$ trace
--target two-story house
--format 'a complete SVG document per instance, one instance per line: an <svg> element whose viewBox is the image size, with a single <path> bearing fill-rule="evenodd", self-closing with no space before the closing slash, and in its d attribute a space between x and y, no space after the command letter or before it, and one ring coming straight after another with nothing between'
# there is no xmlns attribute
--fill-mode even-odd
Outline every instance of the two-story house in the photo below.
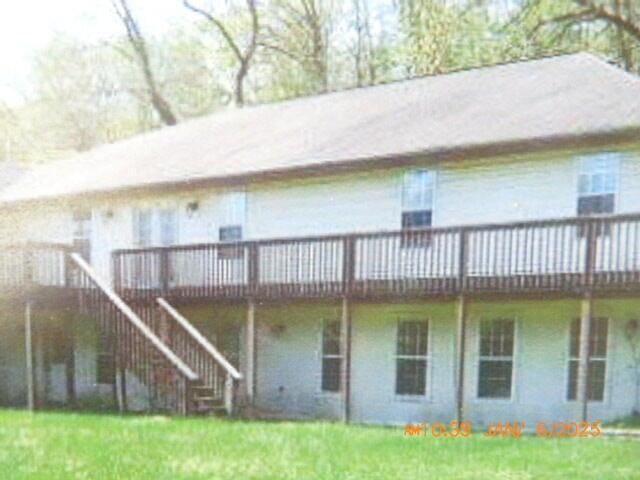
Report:
<svg viewBox="0 0 640 480"><path fill-rule="evenodd" d="M362 422L452 421L457 418L476 422L608 420L640 410L640 145L640 79L585 53L474 69L223 112L139 136L33 169L0 193L1 210L0 291L5 292L0 318L0 401L17 404L116 404L123 409L163 408L185 412L203 409L208 400L251 406L251 411L288 416L338 418Z"/></svg>

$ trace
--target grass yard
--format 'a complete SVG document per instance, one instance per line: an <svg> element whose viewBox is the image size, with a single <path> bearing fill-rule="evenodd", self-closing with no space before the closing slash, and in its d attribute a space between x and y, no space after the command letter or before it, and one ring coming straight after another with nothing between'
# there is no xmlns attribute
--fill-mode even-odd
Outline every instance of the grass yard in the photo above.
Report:
<svg viewBox="0 0 640 480"><path fill-rule="evenodd" d="M41 413L32 415L27 412L0 410L0 479L178 479L388 479L456 478L460 479L640 479L640 440L618 438L574 439L545 439L528 436L519 439L483 438L479 432L468 438L404 437L402 428L368 427L316 422L296 423L247 422L219 419L169 419L161 417L127 417L58 413Z"/></svg>

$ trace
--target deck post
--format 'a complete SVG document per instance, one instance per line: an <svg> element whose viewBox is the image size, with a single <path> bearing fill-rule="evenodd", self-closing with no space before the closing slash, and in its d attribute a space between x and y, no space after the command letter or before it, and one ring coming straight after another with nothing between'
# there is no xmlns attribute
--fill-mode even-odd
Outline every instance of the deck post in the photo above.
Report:
<svg viewBox="0 0 640 480"><path fill-rule="evenodd" d="M467 300L465 293L467 290L467 280L466 276L468 243L469 239L467 229L462 229L459 234L458 267L458 296L456 302L456 344L457 356L456 383L456 418L457 422L462 422L464 418L464 398L465 394L464 390L465 372L466 337L467 325Z"/></svg>
<svg viewBox="0 0 640 480"><path fill-rule="evenodd" d="M342 418L345 423L350 421L351 365L351 331L352 327L350 302L349 298L345 296L342 300L340 333L342 358L341 371L341 383L340 388L343 398L343 407Z"/></svg>
<svg viewBox="0 0 640 480"><path fill-rule="evenodd" d="M464 400L465 394L464 390L465 376L465 361L467 322L467 300L464 294L460 294L457 299L456 304L457 327L456 342L457 357L456 382L456 421L460 422L464 421L465 410L464 407Z"/></svg>
<svg viewBox="0 0 640 480"><path fill-rule="evenodd" d="M25 344L27 384L27 403L28 409L32 411L35 410L36 403L35 392L35 376L33 352L33 342L32 319L32 301L28 299L25 309Z"/></svg>
<svg viewBox="0 0 640 480"><path fill-rule="evenodd" d="M75 373L75 352L76 346L75 337L74 318L66 319L66 343L65 362L66 384L67 398L70 405L75 406L76 402Z"/></svg>
<svg viewBox="0 0 640 480"><path fill-rule="evenodd" d="M126 412L128 409L127 391L126 374L126 369L119 364L117 370L118 371L119 385L119 399L118 404L120 412Z"/></svg>
<svg viewBox="0 0 640 480"><path fill-rule="evenodd" d="M591 294L587 292L581 301L580 329L579 344L579 358L577 380L577 399L580 404L582 409L581 418L582 421L588 421L588 406L589 376L588 378L589 365L590 345L589 345L591 321L593 310L593 304Z"/></svg>
<svg viewBox="0 0 640 480"><path fill-rule="evenodd" d="M246 352L246 364L245 381L246 385L245 389L246 393L246 400L248 405L253 405L255 398L256 376L255 372L256 368L256 307L254 299L249 299L248 306L245 330Z"/></svg>

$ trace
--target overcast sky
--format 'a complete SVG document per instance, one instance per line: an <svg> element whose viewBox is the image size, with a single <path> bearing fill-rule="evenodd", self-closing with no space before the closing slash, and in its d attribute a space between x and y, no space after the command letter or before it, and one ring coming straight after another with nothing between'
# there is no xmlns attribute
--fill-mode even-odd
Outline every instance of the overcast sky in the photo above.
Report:
<svg viewBox="0 0 640 480"><path fill-rule="evenodd" d="M28 78L33 52L46 45L51 36L57 32L63 32L79 38L98 39L121 33L119 25L108 0L20 0L16 2L3 2L0 17L0 99L13 103L20 100L17 92L23 90ZM159 32L169 27L171 23L184 20L186 13L178 0L130 0L131 8L141 20L143 30L147 33Z"/></svg>

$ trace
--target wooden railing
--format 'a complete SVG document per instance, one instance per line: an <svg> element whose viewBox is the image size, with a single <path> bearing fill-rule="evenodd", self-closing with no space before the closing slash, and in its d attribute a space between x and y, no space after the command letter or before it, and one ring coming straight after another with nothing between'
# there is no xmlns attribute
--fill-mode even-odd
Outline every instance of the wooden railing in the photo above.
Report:
<svg viewBox="0 0 640 480"><path fill-rule="evenodd" d="M68 254L72 252L72 248L66 245L49 243L26 243L19 245L0 245L0 290L3 294L22 293L38 288L60 289L70 286L72 281L68 264Z"/></svg>
<svg viewBox="0 0 640 480"><path fill-rule="evenodd" d="M207 244L115 251L113 258L116 289L129 299L142 299L163 296L168 299L227 298L334 297L338 296L373 297L393 295L439 296L470 292L502 292L506 293L564 291L578 292L601 289L627 289L640 287L640 214L603 217L575 218L405 231L295 238L222 244Z"/></svg>
<svg viewBox="0 0 640 480"><path fill-rule="evenodd" d="M234 396L238 382L242 379L242 375L215 347L209 340L205 337L179 312L163 298L158 298L157 303L169 320L168 326L165 337L165 343L198 374L204 386L209 389L215 401L220 400L229 415L233 414Z"/></svg>
<svg viewBox="0 0 640 480"><path fill-rule="evenodd" d="M118 371L131 371L149 389L150 409L183 414L191 413L193 403L193 388L197 386L200 380L197 374L170 349L158 337L122 299L93 270L78 254L72 254L73 274L83 288L79 289L81 312L98 319L99 332L109 349Z"/></svg>

